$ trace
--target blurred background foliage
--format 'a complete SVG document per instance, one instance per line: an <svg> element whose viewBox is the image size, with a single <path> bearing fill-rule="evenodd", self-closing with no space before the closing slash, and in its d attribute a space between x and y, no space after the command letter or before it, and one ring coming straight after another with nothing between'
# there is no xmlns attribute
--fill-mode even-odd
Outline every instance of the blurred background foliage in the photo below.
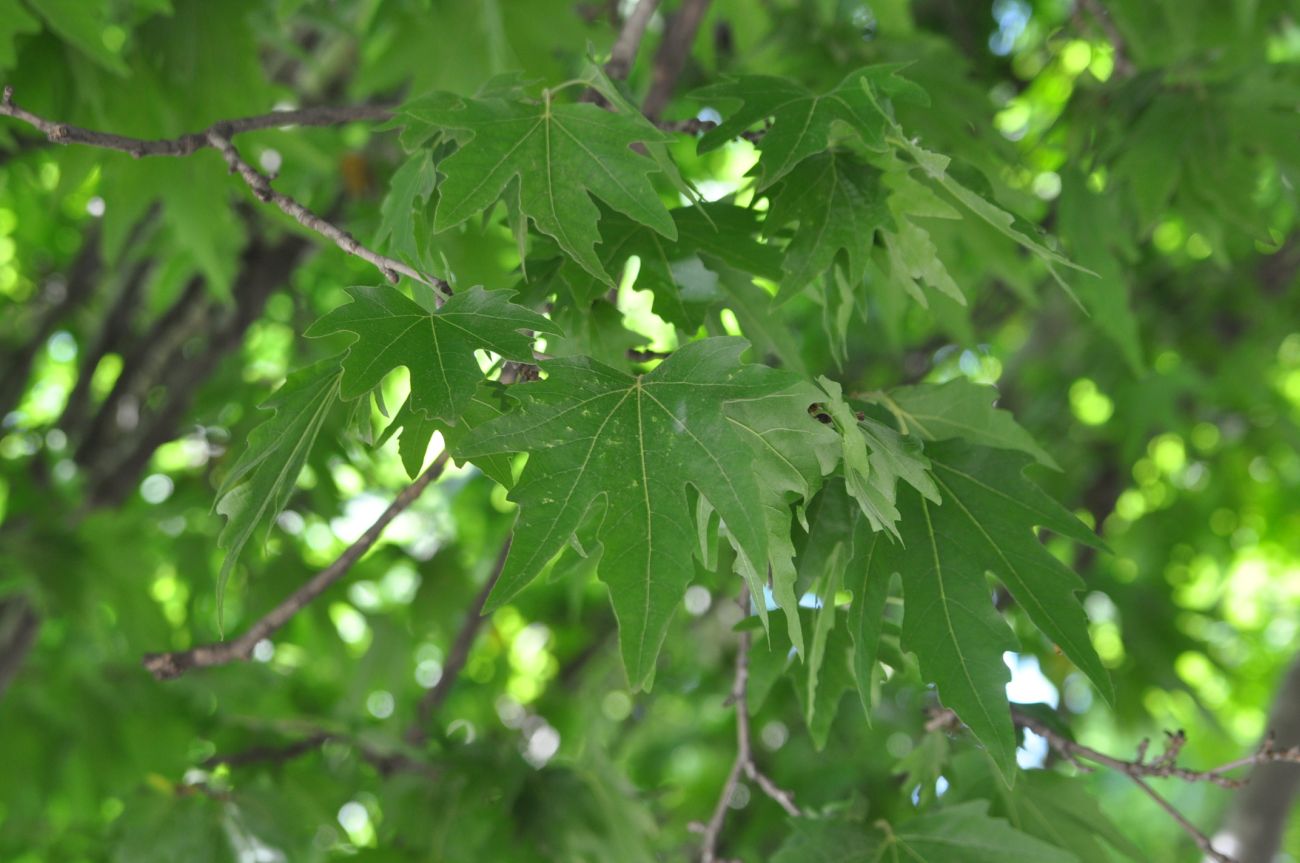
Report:
<svg viewBox="0 0 1300 863"><path fill-rule="evenodd" d="M298 335L374 273L252 199L211 150L183 159L144 159L51 143L7 122L0 127L0 850L5 860L652 860L690 857L732 758L733 579L701 570L674 623L652 692L627 690L603 588L590 578L540 583L488 618L435 721L427 765L402 740L422 694L433 687L514 516L502 490L472 467L452 470L392 525L375 551L245 663L159 684L140 668L140 655L216 639L214 486L258 417L254 406L293 369L329 354L332 345ZM1300 674L1284 687L1300 627L1300 252L1295 191L1300 167L1300 8L1289 0L877 0L714 0L664 117L691 118L702 108L683 94L725 72L764 72L826 88L865 63L899 62L934 104L898 107L905 128L954 160L953 173L1061 242L1067 255L1100 276L1069 280L1078 301L1050 284L1040 264L972 222L926 224L969 306L935 296L928 311L884 294L848 301L853 324L842 343L830 322L842 312L798 295L767 346L788 364L835 372L850 391L964 376L988 384L1065 469L1035 477L1102 534L1113 555L1060 549L1084 574L1093 638L1119 693L1108 710L1062 656L1010 608L1024 651L1013 656L1012 700L1053 703L1091 746L1126 757L1139 738L1185 728L1189 764L1215 765L1253 748L1275 715L1300 715ZM595 0L112 0L0 0L0 79L42 115L123 134L164 138L277 106L396 102L434 88L469 93L501 71L558 83L611 46L624 8ZM874 818L902 814L961 780L969 739L924 730L930 697L903 673L885 681L873 725L845 707L816 753L793 688L775 684L753 719L763 768L813 809L850 799ZM430 259L464 285L517 286L519 252L505 223L479 220L434 237L417 210L409 250L385 213L385 192L405 157L394 133L357 123L340 128L270 130L241 137L243 149L290 195L392 252ZM354 541L406 480L393 442L376 449L333 415L263 553L249 555L226 599L225 630L237 632ZM1198 860L1187 838L1120 775L1078 779L1149 861ZM709 198L746 194L753 147L741 140L701 156L685 136L671 153ZM775 804L755 792L733 800L729 854L767 860L789 832ZM634 342L671 349L675 338L628 274L617 300ZM1179 808L1210 832L1232 821L1233 794L1201 783L1167 789ZM672 3L654 18L628 88L643 94ZM1021 764L1042 765L1047 747L1028 738ZM1289 829L1283 860L1300 858L1300 824ZM401 379L385 383L393 405L406 391Z"/></svg>

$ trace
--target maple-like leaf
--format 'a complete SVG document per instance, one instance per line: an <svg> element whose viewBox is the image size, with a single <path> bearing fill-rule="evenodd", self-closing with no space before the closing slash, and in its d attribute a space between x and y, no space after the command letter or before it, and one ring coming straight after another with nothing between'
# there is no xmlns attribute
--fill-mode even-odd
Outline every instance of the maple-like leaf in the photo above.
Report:
<svg viewBox="0 0 1300 863"><path fill-rule="evenodd" d="M757 569L748 557L740 555L737 564L758 597L770 578L775 603L785 611L790 642L798 653L804 654L804 639L797 610L795 552L792 537L796 506L805 525L802 510L812 502L825 476L832 472L841 459L841 439L834 430L809 416L808 407L822 397L819 389L804 381L797 381L780 391L767 396L730 402L726 416L752 447L768 539L768 561ZM766 620L766 606L762 602L756 607Z"/></svg>
<svg viewBox="0 0 1300 863"><path fill-rule="evenodd" d="M1099 546L1099 540L1067 511L1021 475L1029 459L1021 454L953 442L931 444L926 450L943 504L939 507L912 490L899 495L901 545L879 544L863 578L885 580L895 571L902 576L904 594L903 647L917 654L924 679L936 683L943 703L955 711L987 749L1005 778L1013 776L1016 744L1004 688L1010 676L1001 654L1018 646L1012 632L994 608L984 574L991 573L1003 583L1034 624L1088 676L1107 700L1113 697L1109 677L1091 643L1085 614L1075 595L1085 583L1042 545L1032 529L1041 526L1086 545Z"/></svg>
<svg viewBox="0 0 1300 863"><path fill-rule="evenodd" d="M354 287L347 290L354 301L327 314L306 331L310 338L348 331L356 337L343 359L340 394L349 400L373 389L394 367L407 366L411 376L411 408L427 417L453 423L467 407L483 375L473 351L480 349L492 351L510 360L532 361L532 339L524 330L555 334L560 332L547 318L509 301L510 291L487 291L478 286L455 294L438 310L431 312L393 288Z"/></svg>
<svg viewBox="0 0 1300 863"><path fill-rule="evenodd" d="M692 333L701 325L707 311L725 296L719 286L719 263L768 279L780 279L782 255L778 248L757 241L758 219L752 210L728 204L714 203L671 210L678 236L674 242L617 213L603 214L600 227L602 243L596 250L604 270L617 275L632 255L640 260L634 287L654 293L653 311L667 322ZM608 292L608 285L570 263L557 269L555 279L578 303L588 303Z"/></svg>
<svg viewBox="0 0 1300 863"><path fill-rule="evenodd" d="M598 573L609 589L619 625L620 642L629 678L634 687L648 683L667 625L694 573L692 555L697 543L695 515L686 490L691 485L719 513L736 548L759 568L768 558L766 527L752 449L725 414L727 402L764 398L789 386L789 375L762 366L741 364L739 358L748 344L737 338L714 338L686 344L646 376L632 376L582 357L544 361L545 380L516 386L510 393L522 402L516 410L483 426L461 451L470 457L506 452L529 452L528 462L510 497L521 506L509 556L487 608L498 607L531 581L563 547L595 503L605 510L594 534L603 547Z"/></svg>
<svg viewBox="0 0 1300 863"><path fill-rule="evenodd" d="M906 482L935 504L940 502L941 496L929 474L930 466L916 441L905 438L891 429L867 417L859 418L843 398L840 384L822 376L818 382L824 394L823 405L842 437L845 482L848 491L858 503L873 529L877 531L887 531L897 537L899 512L895 505L899 480Z"/></svg>
<svg viewBox="0 0 1300 863"><path fill-rule="evenodd" d="M240 553L260 525L270 523L283 510L329 410L339 402L340 369L336 356L290 374L281 388L264 401L260 407L275 412L251 431L243 451L223 480L217 494L215 510L228 519L218 538L218 547L226 551L218 582L218 615L220 620L225 587Z"/></svg>
<svg viewBox="0 0 1300 863"><path fill-rule="evenodd" d="M828 92L819 94L790 79L764 75L729 77L722 82L693 91L691 98L704 103L741 103L700 139L700 153L718 148L760 122L772 122L757 146L761 150L759 191L766 188L790 172L799 162L828 148L835 123L843 124L870 149L884 149L885 132L891 122L880 96L926 104L929 100L923 90L895 74L900 65L878 65L854 71Z"/></svg>
<svg viewBox="0 0 1300 863"><path fill-rule="evenodd" d="M790 819L792 835L772 859L772 863L928 863L1079 863L1073 854L1012 828L1006 821L988 816L988 802L980 800L944 807L895 825L880 821L870 826L832 819Z"/></svg>
<svg viewBox="0 0 1300 863"><path fill-rule="evenodd" d="M849 283L859 284L865 273L877 231L893 223L879 171L847 152L830 151L808 158L791 171L776 191L764 228L767 234L793 223L799 224L785 250L781 298L785 298L814 281L832 266L840 253L844 252Z"/></svg>
<svg viewBox="0 0 1300 863"><path fill-rule="evenodd" d="M374 444L378 448L397 435L399 456L409 476L414 478L423 471L434 432L442 434L444 445L454 458L461 462L460 446L476 428L504 413L504 385L495 381L483 380L453 425L439 419L428 417L413 408L410 395ZM509 487L512 483L511 457L507 454L479 457L473 462L485 474L503 486Z"/></svg>
<svg viewBox="0 0 1300 863"><path fill-rule="evenodd" d="M1055 461L1015 419L1011 413L995 407L999 391L994 387L977 383L965 377L959 377L943 383L898 387L886 393L873 394L871 398L885 405L895 417L902 432L928 441L961 438L973 444L997 448L1019 450L1031 455L1044 465L1060 469Z"/></svg>
<svg viewBox="0 0 1300 863"><path fill-rule="evenodd" d="M587 104L556 104L547 93L541 102L496 98L470 99L440 92L407 106L406 113L419 121L442 128L469 132L457 151L437 166L443 178L434 218L435 232L454 226L492 207L513 182L520 211L592 275L613 284L596 254L598 210L593 195L617 211L673 240L678 235L672 219L648 178L662 166L631 148L635 143L664 144L673 139L644 121Z"/></svg>
<svg viewBox="0 0 1300 863"><path fill-rule="evenodd" d="M1021 770L1013 786L1008 786L997 778L985 754L977 752L967 752L952 760L947 769L954 778L952 791L957 798L985 798L991 801L991 814L1007 820L1015 828L1059 848L1069 848L1084 863L1112 863L1116 858L1111 849L1134 861L1149 859L1115 825L1103 811L1084 781L1047 770Z"/></svg>

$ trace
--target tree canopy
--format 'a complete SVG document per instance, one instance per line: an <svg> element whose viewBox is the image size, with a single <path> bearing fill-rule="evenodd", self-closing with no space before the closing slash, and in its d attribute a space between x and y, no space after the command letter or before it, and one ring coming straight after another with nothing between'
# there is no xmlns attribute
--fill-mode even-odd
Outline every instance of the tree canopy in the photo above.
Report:
<svg viewBox="0 0 1300 863"><path fill-rule="evenodd" d="M1300 857L1300 658L1300 7L1295 0L661 0L103 0L0 0L0 857L17 861L776 861L1269 863Z"/></svg>

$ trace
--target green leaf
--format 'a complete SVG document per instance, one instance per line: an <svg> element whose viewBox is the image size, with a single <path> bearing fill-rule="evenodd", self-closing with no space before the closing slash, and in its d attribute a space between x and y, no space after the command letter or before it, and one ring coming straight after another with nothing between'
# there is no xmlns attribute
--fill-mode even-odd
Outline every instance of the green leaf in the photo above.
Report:
<svg viewBox="0 0 1300 863"><path fill-rule="evenodd" d="M700 153L716 149L757 124L770 120L771 125L757 145L761 152L759 191L763 190L793 170L801 161L828 148L835 124L842 124L870 149L884 149L884 138L890 119L873 93L923 104L928 100L923 90L895 75L898 65L864 67L847 75L836 87L821 95L789 79L764 75L726 77L723 82L695 90L690 97L703 103L740 103L723 121L700 139Z"/></svg>
<svg viewBox="0 0 1300 863"><path fill-rule="evenodd" d="M452 227L493 206L513 179L518 183L520 208L542 232L554 239L569 256L594 276L613 284L596 254L598 209L590 197L596 196L613 209L673 240L677 235L673 221L647 177L658 169L654 161L632 150L633 143L662 144L672 139L645 123L586 104L554 104L548 93L541 103L498 99L464 99L448 94L436 94L406 108L417 119L439 127L470 132L472 137L437 167L443 175L434 221L436 232Z"/></svg>
<svg viewBox="0 0 1300 863"><path fill-rule="evenodd" d="M1013 215L960 183L947 170L951 161L949 157L927 150L906 135L895 123L890 141L909 154L927 177L942 188L968 210L999 232L1042 259L1055 279L1068 293L1069 289L1055 269L1054 264L1096 275L1034 239L1016 227L1016 220ZM871 93L864 84L864 92Z"/></svg>
<svg viewBox="0 0 1300 863"><path fill-rule="evenodd" d="M1003 820L989 817L987 801L972 801L919 816L895 826L882 821L870 827L838 820L791 819L793 833L773 858L773 863L972 863L1078 863L1072 853L1015 830Z"/></svg>
<svg viewBox="0 0 1300 863"><path fill-rule="evenodd" d="M1060 469L1055 461L1015 419L1011 413L994 407L999 394L995 387L977 383L965 377L959 377L940 384L923 384L896 388L886 393L873 394L870 398L883 404L894 415L903 434L917 436L926 441L932 441L960 438L977 445L1023 451L1047 466Z"/></svg>
<svg viewBox="0 0 1300 863"><path fill-rule="evenodd" d="M888 268L888 276L892 284L906 293L924 308L929 308L929 302L921 286L925 285L962 305L966 304L965 296L950 275L930 234L900 213L895 218L896 229L881 232Z"/></svg>
<svg viewBox="0 0 1300 863"><path fill-rule="evenodd" d="M415 234L415 214L417 207L427 205L433 193L436 182L436 173L431 151L424 148L410 156L393 175L390 182L390 189L381 206L381 222L375 238L375 244L382 246L387 240L387 248L394 254L411 261L418 260L419 254Z"/></svg>
<svg viewBox="0 0 1300 863"><path fill-rule="evenodd" d="M1114 859L1107 846L1135 861L1149 859L1115 825L1101 809L1085 781L1044 770L1021 771L1014 786L1009 787L996 778L986 757L976 752L967 752L955 759L951 766L955 779L951 793L965 797L988 797L992 802L991 813L1008 820L1013 827L1057 847L1070 849L1084 863L1111 863Z"/></svg>
<svg viewBox="0 0 1300 863"><path fill-rule="evenodd" d="M130 71L119 53L109 50L103 38L104 30L114 23L111 17L112 6L107 4L85 3L80 0L41 0L33 5L36 12L44 18L49 28L70 44L105 69L125 78Z"/></svg>
<svg viewBox="0 0 1300 863"><path fill-rule="evenodd" d="M1095 684L1107 699L1113 698L1109 678L1089 639L1086 617L1075 595L1085 583L1045 549L1032 530L1041 526L1094 547L1099 541L1071 515L1021 476L1028 459L1018 454L952 442L934 444L927 451L944 505L936 506L916 492L899 496L901 547L884 549L873 561L867 579L901 573L905 596L903 646L917 654L924 678L937 684L942 702L956 712L988 750L1005 779L1014 775L1016 745L1005 692L1009 674L1001 654L1017 646L1012 632L993 607L985 573L990 572L1006 586L1030 618Z"/></svg>
<svg viewBox="0 0 1300 863"><path fill-rule="evenodd" d="M649 374L634 377L582 357L544 361L545 380L513 387L521 407L481 428L464 450L469 457L504 452L529 452L529 460L510 498L521 505L509 558L487 607L497 608L530 582L562 548L594 502L603 501L608 510L596 533L604 548L598 574L608 587L619 625L619 636L628 676L634 687L646 684L671 617L693 575L692 552L697 544L695 519L686 492L690 484L720 513L734 545L759 568L769 559L764 515L750 447L723 411L731 400L766 398L790 385L789 376L764 367L739 363L747 342L732 338L717 338L686 344Z"/></svg>
<svg viewBox="0 0 1300 863"><path fill-rule="evenodd" d="M407 399L376 442L376 447L381 446L396 434L398 438L399 456L409 476L413 479L423 471L433 434L437 432L442 434L445 445L454 457L460 461L459 448L475 428L502 414L502 407L504 386L496 382L486 380L481 382L454 425L435 418L427 417L413 408L411 396ZM512 485L513 479L510 454L484 456L473 461L477 467L493 480L506 487Z"/></svg>
<svg viewBox="0 0 1300 863"><path fill-rule="evenodd" d="M846 256L848 281L855 285L861 283L870 257L876 232L893 224L879 171L849 153L832 151L816 155L802 162L788 174L775 193L764 228L769 235L777 229L796 222L799 226L785 250L781 298L787 297L815 280L829 270L841 252Z"/></svg>
<svg viewBox="0 0 1300 863"><path fill-rule="evenodd" d="M40 32L41 27L40 22L25 8L21 0L0 0L0 71L4 71L14 66L17 60L15 44L16 36Z"/></svg>
<svg viewBox="0 0 1300 863"><path fill-rule="evenodd" d="M858 418L843 398L840 385L823 376L818 381L825 394L824 404L843 440L843 462L847 489L858 503L874 531L887 530L897 538L899 513L896 504L898 480L902 479L934 503L940 502L940 495L929 475L930 465L917 444L869 418Z"/></svg>
<svg viewBox="0 0 1300 863"><path fill-rule="evenodd" d="M900 792L909 797L915 792L918 805L924 809L936 800L937 784L948 764L950 748L947 732L940 730L926 732L919 743L895 763L892 772L896 775L901 774Z"/></svg>
<svg viewBox="0 0 1300 863"><path fill-rule="evenodd" d="M272 522L283 510L328 413L338 403L341 372L337 358L330 358L290 374L282 387L262 403L261 408L275 412L248 434L247 444L219 487L215 509L228 520L218 538L218 547L226 551L218 582L217 601L220 622L225 586L242 550L261 524Z"/></svg>
<svg viewBox="0 0 1300 863"><path fill-rule="evenodd" d="M831 473L840 460L841 441L835 431L810 417L807 408L821 396L813 385L800 381L780 392L761 398L734 401L728 405L727 418L752 446L768 544L768 566L756 570L747 555L738 555L737 563L756 596L761 596L770 576L774 600L786 614L790 641L801 655L804 651L803 635L797 612L795 550L792 539L795 506L801 510L810 504L822 484L823 477ZM766 620L766 604L758 603L759 614Z"/></svg>
<svg viewBox="0 0 1300 863"><path fill-rule="evenodd" d="M743 332L753 343L755 352L767 363L782 366L800 375L807 375L807 370L792 328L784 325L776 313L774 298L748 274L732 268L725 268L719 271L720 283L725 295L725 304L733 312Z"/></svg>
<svg viewBox="0 0 1300 863"><path fill-rule="evenodd" d="M653 310L665 321L691 333L699 328L707 311L724 297L719 287L719 262L765 278L778 279L781 272L781 255L778 249L757 241L758 222L754 211L728 204L712 204L671 210L678 239L670 241L620 214L605 214L600 221L602 242L597 251L603 269L617 275L632 255L640 259L635 288L650 290L654 296ZM609 289L605 281L588 275L563 272L574 267L561 268L567 288L579 302L593 300Z"/></svg>
<svg viewBox="0 0 1300 863"><path fill-rule="evenodd" d="M407 366L411 376L411 408L423 415L453 424L466 409L483 375L473 351L480 349L492 351L508 359L527 362L532 360L532 338L524 330L555 334L560 332L548 319L509 301L510 291L487 291L477 286L453 295L441 308L431 313L394 288L349 287L353 302L326 314L306 332L310 338L345 332L357 336L342 361L341 397L351 400L375 387L397 366Z"/></svg>

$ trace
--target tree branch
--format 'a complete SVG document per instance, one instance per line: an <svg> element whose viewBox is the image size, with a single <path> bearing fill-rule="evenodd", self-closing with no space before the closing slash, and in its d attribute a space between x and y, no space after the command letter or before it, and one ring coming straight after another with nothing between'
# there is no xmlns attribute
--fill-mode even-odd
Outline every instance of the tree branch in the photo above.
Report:
<svg viewBox="0 0 1300 863"><path fill-rule="evenodd" d="M805 814L793 803L793 793L781 788L758 769L753 757L750 719L747 708L747 692L749 673L749 656L752 640L752 634L747 630L740 633L732 688L728 700L736 709L737 752L709 822L696 828L702 834L700 863L718 863L717 846L731 800L742 776L749 778L768 796L779 804L787 814L797 817ZM747 590L742 596L741 605L747 616L749 610L749 596Z"/></svg>
<svg viewBox="0 0 1300 863"><path fill-rule="evenodd" d="M375 265L389 282L395 283L403 275L434 288L440 296L450 294L450 284L435 276L427 276L401 262L378 253L360 244L352 235L313 213L292 198L273 189L269 179L243 160L230 139L238 133L287 125L330 125L358 120L382 120L391 117L390 109L373 106L301 109L217 122L203 131L169 139L150 140L131 138L50 121L14 104L12 86L6 86L0 99L0 116L8 116L26 123L45 133L51 141L63 144L76 143L129 153L136 158L147 156L186 156L207 147L217 148L232 173L240 175L260 201L273 204L308 229L329 239L344 251Z"/></svg>
<svg viewBox="0 0 1300 863"><path fill-rule="evenodd" d="M431 779L438 779L438 772L433 766L399 751L384 751L353 737L325 731L316 731L310 735L282 745L255 745L243 750L225 755L218 753L203 761L201 766L207 770L223 765L233 769L259 764L282 764L317 751L327 743L337 742L352 746L363 761L370 763L384 776L397 772L415 773Z"/></svg>
<svg viewBox="0 0 1300 863"><path fill-rule="evenodd" d="M609 60L605 65L605 71L611 79L625 79L629 73L648 25L661 0L639 0L626 19L611 52Z"/></svg>
<svg viewBox="0 0 1300 863"><path fill-rule="evenodd" d="M255 623L242 635L231 641L199 646L185 651L145 654L142 665L159 680L174 679L190 669L222 665L250 658L257 643L273 634L299 611L336 582L373 546L389 523L416 500L424 490L442 474L451 459L445 449L423 474L400 493L372 525L329 566L320 572Z"/></svg>
<svg viewBox="0 0 1300 863"><path fill-rule="evenodd" d="M671 18L654 60L652 85L642 106L643 113L651 120L656 120L669 100L689 54L700 25L711 0L684 0L681 6Z"/></svg>
<svg viewBox="0 0 1300 863"><path fill-rule="evenodd" d="M290 126L328 126L360 121L382 121L391 118L392 110L381 106L320 107L275 112L219 122L204 130L169 139L142 139L101 132L49 120L17 106L13 100L13 86L6 85L0 100L0 116L8 116L30 125L45 134L49 141L60 144L81 144L128 153L133 157L158 156L184 157L213 145L208 136L212 130L222 129L227 136L253 131Z"/></svg>
<svg viewBox="0 0 1300 863"><path fill-rule="evenodd" d="M392 283L396 283L401 274L434 288L439 296L451 294L449 283L437 277L424 275L401 262L373 251L359 243L352 235L313 213L292 198L273 189L270 179L251 166L242 158L229 139L229 131L219 127L206 132L208 139L221 154L232 173L238 173L261 202L274 204L283 212L310 230L329 239L345 252L371 263Z"/></svg>
<svg viewBox="0 0 1300 863"><path fill-rule="evenodd" d="M1205 781L1227 788L1238 788L1245 782L1227 777L1228 772L1250 765L1278 762L1300 763L1300 745L1278 750L1274 747L1271 735L1253 754L1204 771L1196 771L1178 767L1176 761L1187 739L1181 731L1169 735L1163 753L1149 761L1146 756L1150 741L1145 739L1139 744L1137 756L1134 760L1119 759L1073 741L1031 715L1013 708L1012 715L1016 724L1044 737L1052 747L1073 763L1087 769L1080 761L1088 761L1109 768L1126 776L1178 823L1207 857L1219 863L1236 863L1234 858L1215 849L1209 837L1195 826L1146 781L1150 778L1176 778L1190 782Z"/></svg>
<svg viewBox="0 0 1300 863"><path fill-rule="evenodd" d="M430 721L445 701L467 661L471 649L484 620L483 609L490 594L499 579L510 549L510 540L506 539L497 557L492 571L467 611L444 664L442 675L437 682L422 698L417 709L417 716L405 736L406 742L419 747L427 740Z"/></svg>
<svg viewBox="0 0 1300 863"><path fill-rule="evenodd" d="M2 697L10 684L17 675L40 630L41 620L26 598L19 594L0 601L0 697Z"/></svg>

